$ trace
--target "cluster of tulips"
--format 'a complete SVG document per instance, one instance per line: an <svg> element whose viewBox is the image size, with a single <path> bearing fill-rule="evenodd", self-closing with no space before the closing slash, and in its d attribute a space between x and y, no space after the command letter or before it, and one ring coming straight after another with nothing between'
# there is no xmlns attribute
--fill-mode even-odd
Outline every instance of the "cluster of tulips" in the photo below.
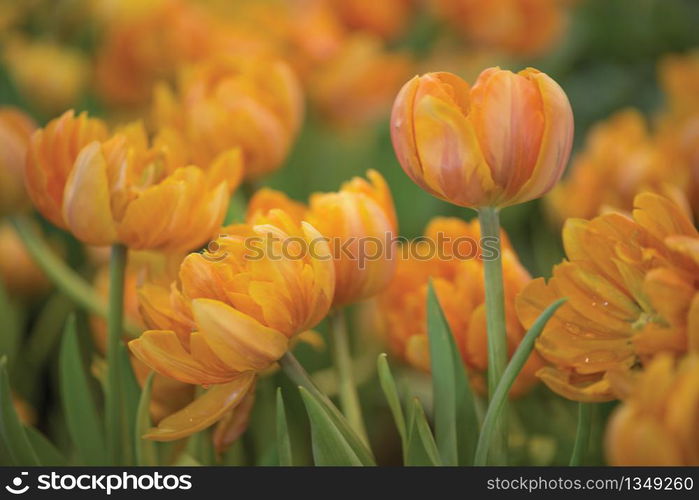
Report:
<svg viewBox="0 0 699 500"><path fill-rule="evenodd" d="M452 72L429 72L407 79L414 65L405 55L386 49L414 13L414 2L289 2L224 16L225 4L202 9L184 1L163 1L150 8L101 4L98 17L111 19L94 67L95 85L107 104L122 111L107 120L90 113L51 109L63 101L51 98L43 109L54 116L40 127L20 109L0 108L0 180L3 260L0 305L6 332L0 338L0 464L152 465L237 463L246 431L258 417L275 440L268 463L298 466L299 427L311 429L303 438L315 465L376 465L380 438L369 432L373 410L363 405L357 387L375 385L391 415L406 465L503 465L511 463L514 421L510 403L541 381L557 395L579 403L571 466L585 462L596 404L619 400L604 429L604 451L609 464L699 466L699 235L692 220L699 182L699 56L668 58L661 69L670 103L651 130L640 111L627 110L594 128L566 179L559 183L571 156L574 116L565 91L550 76L531 67L515 73L495 66L483 70L471 84ZM419 240L401 240L390 184L375 169L302 202L261 184L285 163L302 126L305 95L331 121L345 128L364 123L391 100L390 134L398 165L428 195L478 212L477 221L445 216L432 219ZM564 2L441 2L433 5L473 42L530 54L551 43L564 23ZM552 223L561 228L566 258L545 278L532 279L500 225L499 211L543 197ZM69 443L59 443L35 427L29 400L39 375L15 380L16 367L26 362L36 372L51 355L50 335L60 344L58 386ZM13 299L53 285L56 289L24 340ZM327 349L318 325L326 325L333 364L327 384L294 356L296 348ZM525 36L516 29L490 30L480 20L515 13L536 18L539 37ZM371 353L369 377L352 349L367 333L384 340L389 354ZM429 390L392 373L404 364L427 376ZM256 399L270 397L264 387L274 389L274 416L255 414ZM70 252L51 238L67 232L83 259L70 262ZM300 394L307 419L300 423L289 418L288 407ZM89 281L80 271L89 260L98 270ZM91 343L96 354L86 367L84 344ZM263 38L251 28L261 21L271 30ZM284 390L269 385L284 376Z"/></svg>

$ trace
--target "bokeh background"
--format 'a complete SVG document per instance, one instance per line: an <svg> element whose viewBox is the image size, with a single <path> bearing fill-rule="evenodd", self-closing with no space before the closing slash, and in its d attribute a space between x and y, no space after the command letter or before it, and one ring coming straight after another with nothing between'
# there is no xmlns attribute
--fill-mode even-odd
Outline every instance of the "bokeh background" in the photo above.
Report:
<svg viewBox="0 0 699 500"><path fill-rule="evenodd" d="M650 119L667 104L657 76L659 63L669 54L684 54L699 46L699 0L550 0L517 2L400 0L391 2L229 1L126 2L89 0L0 0L0 106L16 106L28 112L40 125L71 107L116 123L145 114L153 82L174 80L179 58L198 58L189 38L199 34L196 15L212 16L235 32L231 50L280 52L299 71L306 93L305 121L286 164L256 183L282 190L300 201L315 191L333 191L344 181L373 167L385 176L393 192L402 236L419 237L429 219L438 214L470 219L476 214L430 197L411 182L396 163L390 140L389 116L391 102L402 83L418 72L449 70L472 82L483 68L496 65L517 71L530 65L552 76L568 94L575 114L575 151L583 148L590 128L619 110L633 106ZM13 381L30 417L59 443L65 433L53 376L56 364L51 355L60 332L60 324L69 306L46 287L37 292L10 291L17 309L3 312L3 323L11 313L26 331L26 357L13 364ZM565 463L574 437L576 407L539 386L514 404L514 462L541 464ZM384 349L359 307L352 316L358 379L365 411L380 464L400 464L400 444L374 375L375 355ZM559 225L546 213L544 202L536 201L504 210L503 223L524 265L533 276L546 276L563 257ZM226 463L274 464L274 387L291 385L279 373L261 381L250 429L225 457ZM68 235L45 224L43 228L55 249L75 268L91 277L95 272L84 248ZM327 349L299 346L298 356L330 394L334 383ZM301 402L287 390L297 461L310 463L310 450L302 445L307 428ZM429 379L395 362L401 383L429 400ZM601 425L612 404L597 411L590 463L602 463ZM88 317L79 319L89 360L92 356ZM166 16L148 20L148 11L163 3L174 5ZM242 197L233 202L229 220L241 217ZM325 20L321 2L333 20ZM6 269L2 279L11 280Z"/></svg>

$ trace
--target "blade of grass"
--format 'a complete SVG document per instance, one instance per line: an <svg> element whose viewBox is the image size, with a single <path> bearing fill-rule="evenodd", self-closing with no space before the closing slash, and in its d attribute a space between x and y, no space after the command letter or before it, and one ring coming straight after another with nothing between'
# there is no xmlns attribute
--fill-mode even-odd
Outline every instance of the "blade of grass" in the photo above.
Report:
<svg viewBox="0 0 699 500"><path fill-rule="evenodd" d="M276 396L276 434L277 450L279 465L284 466L293 466L293 458L287 420L281 387L278 386Z"/></svg>

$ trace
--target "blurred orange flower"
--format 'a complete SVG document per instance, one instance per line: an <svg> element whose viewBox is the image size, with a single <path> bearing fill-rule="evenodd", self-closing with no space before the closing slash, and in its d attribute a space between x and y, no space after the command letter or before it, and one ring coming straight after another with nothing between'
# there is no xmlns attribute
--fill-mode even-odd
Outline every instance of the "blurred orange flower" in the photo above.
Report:
<svg viewBox="0 0 699 500"><path fill-rule="evenodd" d="M482 72L473 87L452 73L430 73L414 78L404 85L397 97L393 108L391 131L394 148L400 164L413 181L430 194L457 205L475 208L487 206L502 207L521 203L540 197L551 189L559 179L568 160L572 143L573 125L572 109L563 90L545 74L530 68L516 74L490 67Z"/></svg>
<svg viewBox="0 0 699 500"><path fill-rule="evenodd" d="M302 96L298 81L287 64L280 60L263 57L242 57L221 55L182 71L176 92L164 85L157 87L153 113L156 127L171 129L180 135L179 139L190 147L193 161L198 164L207 164L222 152L235 147L241 148L244 158L246 179L254 179L269 173L281 166L299 129L303 115Z"/></svg>
<svg viewBox="0 0 699 500"><path fill-rule="evenodd" d="M456 27L473 43L483 46L507 51L519 56L533 56L538 55L552 48L554 44L563 34L567 24L566 0L435 0L435 10L439 16Z"/></svg>
<svg viewBox="0 0 699 500"><path fill-rule="evenodd" d="M642 114L635 109L626 109L615 114L607 120L593 127L587 138L584 150L575 156L570 168L570 172L564 180L555 187L546 199L549 214L559 224L572 217L590 218L610 210L632 211L634 196L643 191L652 191L672 198L675 202L685 205L684 195L688 181L687 170L679 167L657 145Z"/></svg>
<svg viewBox="0 0 699 500"><path fill-rule="evenodd" d="M2 58L20 91L34 108L51 115L61 112L76 105L78 98L82 95L90 76L90 67L86 56L80 52L58 44L34 41L29 42L19 38L13 38L6 44Z"/></svg>
<svg viewBox="0 0 699 500"><path fill-rule="evenodd" d="M392 100L411 71L412 64L411 57L403 52L389 52L384 49L379 39L369 35L355 35L344 40L332 57L325 62L316 66L307 77L307 83L309 98L325 118L340 126L364 124L386 116Z"/></svg>
<svg viewBox="0 0 699 500"><path fill-rule="evenodd" d="M25 297L35 295L47 290L50 285L48 279L29 254L16 232L7 222L0 222L0 256L0 280L12 297L21 296Z"/></svg>
<svg viewBox="0 0 699 500"><path fill-rule="evenodd" d="M306 223L298 224L282 210L272 210L269 214L256 216L251 223L231 226L216 240L215 251L187 255L180 268L179 279L170 289L147 284L141 289L141 304L143 317L150 329L128 345L138 358L157 372L187 383L212 387L184 409L164 419L146 437L157 440L174 440L194 433L211 425L240 404L253 388L258 373L271 367L286 352L293 337L313 327L324 318L330 307L334 291L334 271L329 248L315 228ZM314 255L307 253L300 259L286 258L280 249L287 244L299 244L316 241Z"/></svg>
<svg viewBox="0 0 699 500"><path fill-rule="evenodd" d="M8 108L0 108L0 215L6 215L21 209L29 203L24 186L24 167L26 159L26 155L31 135L36 127L33 120L23 112L17 109L6 107Z"/></svg>
<svg viewBox="0 0 699 500"><path fill-rule="evenodd" d="M393 352L421 370L430 371L429 344L426 328L426 299L428 280L432 280L436 293L472 382L480 393L486 393L485 376L488 364L484 282L482 256L485 249L480 247L480 228L477 221L467 222L454 218L434 218L425 230L425 241L418 240L403 248L399 259L395 276L389 287L378 299L378 314L382 319L389 344ZM514 306L515 297L532 278L521 265L503 233L503 268L504 276L507 341L509 354L513 353L525 332L517 318ZM513 395L523 394L536 381L534 374L543 364L537 354L532 354L513 386Z"/></svg>
<svg viewBox="0 0 699 500"><path fill-rule="evenodd" d="M699 419L699 357L695 352L678 361L665 354L658 355L632 382L629 395L612 415L607 425L606 438L606 455L610 464L616 466L699 466L699 429L696 424ZM699 328L699 322L694 327Z"/></svg>
<svg viewBox="0 0 699 500"><path fill-rule="evenodd" d="M162 134L155 137L151 146L142 125L137 122L118 130L110 138L103 123L84 114L77 117L69 111L34 134L26 167L26 184L30 197L39 211L57 226L68 229L79 239L91 245L122 243L133 249L155 249L173 251L191 250L204 244L222 223L231 190L240 182L242 171L240 153L234 149L221 153L206 170L185 163L178 143L170 135Z"/></svg>
<svg viewBox="0 0 699 500"><path fill-rule="evenodd" d="M644 193L635 197L633 219L618 213L609 213L591 220L569 219L563 228L563 240L568 260L554 267L552 278L547 282L542 278L532 281L517 298L517 311L523 324L529 328L541 312L557 298L569 298L549 322L537 342L537 351L551 363L537 374L552 390L567 398L580 401L608 401L620 396L613 382L639 365L643 366L659 353L666 352L677 356L687 352L689 346L699 344L699 289L699 233L677 205L656 194Z"/></svg>
<svg viewBox="0 0 699 500"><path fill-rule="evenodd" d="M342 185L338 192L313 194L310 198L308 207L287 198L283 193L268 189L262 189L251 199L248 208L248 218L263 214L274 208L283 209L298 221L307 220L330 242L335 268L336 283L333 306L342 306L374 296L388 285L393 276L395 265L395 247L394 240L397 236L397 221L392 197L388 185L378 172L369 169L367 176L370 182L358 177Z"/></svg>
<svg viewBox="0 0 699 500"><path fill-rule="evenodd" d="M385 39L392 39L403 33L407 26L413 6L414 0L384 0L380 1L370 0L330 0L330 4L341 20L349 29L363 31L374 34Z"/></svg>

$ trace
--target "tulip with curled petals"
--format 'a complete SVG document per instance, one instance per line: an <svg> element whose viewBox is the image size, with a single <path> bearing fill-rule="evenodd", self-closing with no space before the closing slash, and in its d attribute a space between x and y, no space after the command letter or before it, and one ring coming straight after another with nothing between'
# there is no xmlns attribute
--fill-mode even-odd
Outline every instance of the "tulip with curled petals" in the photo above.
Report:
<svg viewBox="0 0 699 500"><path fill-rule="evenodd" d="M302 121L303 105L300 84L289 66L283 61L266 57L246 57L220 54L182 71L175 91L163 85L156 88L153 116L157 126L170 128L180 134L180 140L189 146L194 163L207 164L224 151L240 146L244 158L246 179L256 179L279 168L285 160Z"/></svg>
<svg viewBox="0 0 699 500"><path fill-rule="evenodd" d="M27 197L24 186L24 168L27 151L31 136L35 128L34 120L18 109L6 107L0 109L0 215L10 214L22 209L27 204Z"/></svg>
<svg viewBox="0 0 699 500"><path fill-rule="evenodd" d="M430 194L457 205L471 208L490 207L502 208L538 198L550 190L560 178L570 154L573 135L573 115L567 96L557 83L545 74L531 68L515 73L495 67L484 70L473 86L451 73L428 73L414 78L404 85L397 97L392 111L391 132L394 149L401 166L414 182Z"/></svg>
<svg viewBox="0 0 699 500"><path fill-rule="evenodd" d="M552 317L537 340L536 349L549 364L536 373L551 390L566 398L583 402L611 401L624 395L617 382L663 353L679 358L699 345L699 233L680 207L660 195L646 192L635 197L633 218L617 213L607 213L591 220L569 219L563 229L563 242L568 259L553 268L553 276L546 282L542 277L531 281L517 299L517 314L525 327L530 327L541 312L553 301L565 297L569 299Z"/></svg>
<svg viewBox="0 0 699 500"><path fill-rule="evenodd" d="M128 345L135 356L158 373L188 383L210 387L207 391L184 409L165 418L146 437L157 440L173 440L192 434L215 423L243 401L253 388L257 375L273 366L287 351L296 336L312 328L324 318L330 308L334 292L335 276L330 250L318 231L306 222L298 223L282 210L272 210L266 215L257 216L247 224L229 226L216 241L215 252L194 253L187 256L180 267L179 280L169 288L145 284L140 291L141 312L150 329ZM282 249L290 245L309 245L313 242L314 252L304 254L302 258L288 258ZM229 426L222 434L235 433L236 422L228 422Z"/></svg>
<svg viewBox="0 0 699 500"><path fill-rule="evenodd" d="M615 410L607 424L605 446L608 463L615 466L699 466L699 428L697 424L699 417L699 352L693 352L678 361L668 354L660 354L640 373L635 375L629 385L629 393Z"/></svg>
<svg viewBox="0 0 699 500"><path fill-rule="evenodd" d="M125 126L110 135L102 121L68 111L34 134L29 151L25 177L28 193L39 212L57 226L69 230L84 243L100 246L120 243L137 250L152 249L172 251L187 251L201 246L211 237L224 219L230 193L241 180L242 168L240 153L235 149L224 151L204 169L188 164L173 136L161 133L150 144L142 125L138 122Z"/></svg>
<svg viewBox="0 0 699 500"><path fill-rule="evenodd" d="M273 208L283 209L290 214L295 214L298 220L307 220L329 241L335 264L336 285L333 305L339 307L372 297L385 288L392 278L395 268L395 247L394 240L397 235L397 220L390 190L383 177L376 171L370 169L367 173L368 180L357 177L343 184L338 192L316 193L311 196L307 207L286 197L283 193L268 189L261 189L251 200L248 207L248 216L252 217Z"/></svg>

